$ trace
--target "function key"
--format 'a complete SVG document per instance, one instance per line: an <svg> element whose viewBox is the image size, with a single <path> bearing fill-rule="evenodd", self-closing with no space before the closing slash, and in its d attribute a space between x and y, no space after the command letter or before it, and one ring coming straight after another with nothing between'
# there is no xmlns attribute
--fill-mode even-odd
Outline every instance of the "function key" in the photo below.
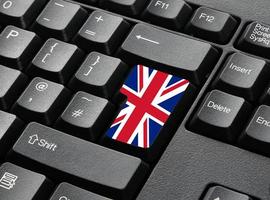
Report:
<svg viewBox="0 0 270 200"><path fill-rule="evenodd" d="M238 53L233 53L227 61L224 68L213 83L214 86L226 92L243 97L250 101L256 101L263 91L268 82L270 72L268 64L264 60L258 59L251 57Z"/></svg>
<svg viewBox="0 0 270 200"><path fill-rule="evenodd" d="M167 70L169 73L176 74L186 77L192 82L199 85L205 78L206 74L210 72L218 57L218 51L210 44L195 40L182 36L168 32L143 24L136 24L120 48L117 55L126 63L132 66L139 63L150 66L154 66L162 70Z"/></svg>
<svg viewBox="0 0 270 200"><path fill-rule="evenodd" d="M169 137L174 133L174 128L179 122L185 113L193 99L193 88L188 80L178 77L140 65L136 65L133 69L120 90L121 94L125 95L127 100L121 105L119 114L115 119L110 128L106 133L104 139L104 144L121 151L127 152L130 154L138 156L150 162L154 161L160 154Z"/></svg>
<svg viewBox="0 0 270 200"><path fill-rule="evenodd" d="M84 139L91 140L96 140L100 136L106 125L110 119L114 112L113 106L108 100L83 92L78 92L73 98L59 119L57 123L57 127L64 131Z"/></svg>
<svg viewBox="0 0 270 200"><path fill-rule="evenodd" d="M0 4L0 20L2 24L10 25L10 24L24 28L26 28L34 21L42 7L45 5L46 0L2 0Z"/></svg>
<svg viewBox="0 0 270 200"><path fill-rule="evenodd" d="M112 54L116 49L120 43L123 36L127 33L129 25L123 18L99 11L94 11L80 30L75 39L75 43L86 51L89 52L95 50L109 54Z"/></svg>
<svg viewBox="0 0 270 200"><path fill-rule="evenodd" d="M143 16L145 19L150 21L155 24L165 26L172 29L181 29L186 23L192 12L192 8L186 3L182 0L152 0L151 2L144 12Z"/></svg>
<svg viewBox="0 0 270 200"><path fill-rule="evenodd" d="M36 123L31 123L26 128L22 135L14 146L10 155L10 159L32 168L33 166L40 171L42 171L51 176L57 181L73 182L74 184L89 190L97 191L103 195L119 200L129 200L134 199L134 196L143 182L148 171L147 165L138 158L133 157L104 147L66 134ZM75 198L74 200L82 200L79 198Z"/></svg>
<svg viewBox="0 0 270 200"><path fill-rule="evenodd" d="M53 121L57 119L59 113L61 112L67 101L68 95L68 91L63 87L65 86L40 78L36 78L32 80L32 81L20 97L15 104L12 109L14 113L15 113L25 121L38 121L47 124L52 124Z"/></svg>
<svg viewBox="0 0 270 200"><path fill-rule="evenodd" d="M56 190L50 199L51 200L90 200L111 200L107 198L93 193L82 189L67 183L61 183L56 189Z"/></svg>
<svg viewBox="0 0 270 200"><path fill-rule="evenodd" d="M270 107L270 85L265 92L261 99L261 103L264 104L269 105Z"/></svg>
<svg viewBox="0 0 270 200"><path fill-rule="evenodd" d="M236 28L237 24L237 21L230 14L211 9L212 8L200 7L195 13L191 20L188 24L186 28L186 31L190 34L200 38L219 43L223 44L229 41L230 38Z"/></svg>
<svg viewBox="0 0 270 200"><path fill-rule="evenodd" d="M216 187L211 187L207 192L206 196L202 199L205 200L252 200L249 196L241 193L236 192L232 190L219 186L214 186Z"/></svg>
<svg viewBox="0 0 270 200"><path fill-rule="evenodd" d="M112 97L121 86L121 84L124 80L128 67L120 59L104 55L96 52L92 52L86 59L77 72L71 81L70 86L73 89L78 91L83 90L92 94L103 97L108 98Z"/></svg>
<svg viewBox="0 0 270 200"><path fill-rule="evenodd" d="M12 26L7 26L3 31L0 36L0 56L1 62L2 64L12 68L23 69L34 56L40 46L40 41L36 34L35 33Z"/></svg>
<svg viewBox="0 0 270 200"><path fill-rule="evenodd" d="M249 24L240 38L238 43L238 47L244 51L252 53L256 55L262 56L265 57L270 58L270 56L268 52L270 48L270 26L266 24L263 24L258 22L254 22L250 24Z"/></svg>
<svg viewBox="0 0 270 200"><path fill-rule="evenodd" d="M0 168L0 193L1 199L6 200L13 200L17 199L22 200L45 200L48 198L50 190L53 189L51 183L45 176L31 171L20 167L10 163L4 163Z"/></svg>
<svg viewBox="0 0 270 200"><path fill-rule="evenodd" d="M197 111L194 115L190 123L191 129L201 134L225 141L232 142L235 140L242 128L240 124L245 124L248 114L251 110L251 105L242 98L225 93L218 90L214 90L208 93L203 102Z"/></svg>
<svg viewBox="0 0 270 200"><path fill-rule="evenodd" d="M83 23L86 16L86 11L76 4L61 0L51 0L39 16L35 23L34 22L33 29L41 36L47 38L54 37L61 40L68 41L74 36L76 32Z"/></svg>
<svg viewBox="0 0 270 200"><path fill-rule="evenodd" d="M83 56L83 53L79 50L77 46L70 44L54 39L50 39L46 41L46 42L38 53L33 60L30 66L26 72L34 77L41 76L47 79L54 81L59 82L63 84L67 81L77 68L77 64L80 63Z"/></svg>
<svg viewBox="0 0 270 200"><path fill-rule="evenodd" d="M265 105L261 105L257 110L244 132L241 136L240 139L240 145L244 147L253 151L255 151L265 155L270 156L269 147L270 149L270 107Z"/></svg>
<svg viewBox="0 0 270 200"><path fill-rule="evenodd" d="M13 69L0 65L0 109L5 110L9 109L10 107L15 101L19 96L21 93L25 88L27 83L27 79L25 75L20 72L20 71Z"/></svg>
<svg viewBox="0 0 270 200"><path fill-rule="evenodd" d="M23 127L23 122L14 115L1 111L0 112L0 157L1 159L5 157L5 155L11 147L15 142L20 133Z"/></svg>
<svg viewBox="0 0 270 200"><path fill-rule="evenodd" d="M100 5L109 9L116 12L121 13L132 16L137 15L142 11L147 1L148 0L100 0Z"/></svg>

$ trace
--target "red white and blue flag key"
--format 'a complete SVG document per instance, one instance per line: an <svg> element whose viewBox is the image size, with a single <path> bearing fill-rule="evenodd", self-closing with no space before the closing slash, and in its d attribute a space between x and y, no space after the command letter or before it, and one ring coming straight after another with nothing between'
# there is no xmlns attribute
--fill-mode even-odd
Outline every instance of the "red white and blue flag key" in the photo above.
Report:
<svg viewBox="0 0 270 200"><path fill-rule="evenodd" d="M190 83L188 80L172 75L141 65L136 65L133 69L120 90L121 93L125 95L127 99L125 103L121 105L120 111L118 115L115 119L110 128L106 133L106 136L116 142L128 145L132 154L136 154L134 148L138 148L141 151L146 151L152 147L161 134L164 134L163 129L176 107L183 99L187 90L188 90Z"/></svg>

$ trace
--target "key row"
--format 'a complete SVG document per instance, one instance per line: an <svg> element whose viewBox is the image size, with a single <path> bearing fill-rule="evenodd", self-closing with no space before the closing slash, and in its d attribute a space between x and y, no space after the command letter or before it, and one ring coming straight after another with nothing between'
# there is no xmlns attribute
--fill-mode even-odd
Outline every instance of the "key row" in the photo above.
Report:
<svg viewBox="0 0 270 200"><path fill-rule="evenodd" d="M145 21L174 30L183 30L187 33L195 36L204 39L223 44L229 41L238 24L236 18L227 13L204 7L200 7L193 13L192 7L182 0L165 0L167 1L152 0L148 5L147 1L130 0L124 1L108 0L100 1L101 7L108 8L113 11L127 15L135 15L142 13L141 18ZM12 24L23 28L27 28L33 23L31 27L35 32L46 38L53 37L66 41L70 41L82 25L86 18L87 14L86 10L78 5L60 0L51 0L37 18L37 15L47 0L43 0L41 3L37 4L37 0L28 0L21 2L6 0L1 3L0 10L1 22L5 25ZM116 27L119 32L116 38L119 40L128 27L128 23L124 19L102 12L102 15L98 13L91 15L78 34L82 37L78 39L84 44L81 40L100 35L102 31L110 29L114 32ZM99 37L99 40L104 41L104 38ZM86 4L90 1L81 1ZM143 12L140 11L145 8Z"/></svg>
<svg viewBox="0 0 270 200"><path fill-rule="evenodd" d="M91 199L100 200L110 200L110 199L80 188L65 182L59 184L53 193L54 185L51 180L43 175L18 166L11 163L5 163L0 166L0 194L2 199L9 200L19 199L22 200L67 200L74 199L87 200Z"/></svg>
<svg viewBox="0 0 270 200"><path fill-rule="evenodd" d="M207 75L212 69L217 61L219 56L219 52L216 48L209 44L184 37L154 28L150 26L142 24L137 24L129 34L124 42L120 47L118 51L117 56L129 65L132 66L139 63L143 63L174 74L183 76L192 81L194 84L199 85L205 81ZM75 45L67 43L54 39L49 39L41 48L41 42L38 36L33 32L28 31L12 26L7 26L0 35L0 52L1 64L21 70L26 69L26 73L32 76L45 76L45 78L62 83L66 83L73 74L78 68L84 56L83 52ZM90 72L94 66L103 66L107 65L109 60L110 66L113 65L115 70L116 65L123 66L119 62L108 57L99 55L91 55L95 58L88 58L92 61L85 61L83 68L91 62L89 68L89 72L85 71L83 73L90 75ZM92 49L103 49L98 47L103 43L97 42L99 46L91 45L84 41L81 42L90 45L89 52ZM110 42L103 38L104 42L110 44ZM79 41L78 46L83 47ZM169 57L166 52L170 52ZM105 49L111 49L104 46ZM107 70L104 67L103 72ZM192 57L196 55L195 59Z"/></svg>
<svg viewBox="0 0 270 200"><path fill-rule="evenodd" d="M71 92L65 86L45 79L36 77L30 83L12 107L11 111L26 122L36 121L48 125L53 125L59 129L70 134L87 140L96 141L104 134L103 141L106 145L143 158L151 162L158 157L163 145L167 142L171 135L167 133L167 128L173 129L178 123L171 124L173 120L180 121L191 104L196 93L196 89L188 80L146 67L142 65L136 65L133 69L115 96L116 102L81 91L77 92L70 102ZM9 88L5 89L8 93L2 98L6 103L11 101L8 95L10 92ZM9 71L16 75L18 71L1 66L3 70ZM118 116L114 116L117 114L118 107L121 107ZM147 125L150 132L144 131ZM18 78L14 84L20 84ZM152 77L147 82L148 76ZM150 109L147 112L145 108ZM139 86L140 90L136 91ZM146 115L150 118L145 118Z"/></svg>
<svg viewBox="0 0 270 200"><path fill-rule="evenodd" d="M190 128L196 132L216 139L231 143L236 143L242 147L259 153L268 156L270 155L268 150L270 146L269 134L270 128L270 102L265 102L269 105L262 105L256 108L255 112L252 114L253 109L250 103L249 103L242 98L218 90L214 90L207 94L207 95L198 109L195 113L190 122Z"/></svg>

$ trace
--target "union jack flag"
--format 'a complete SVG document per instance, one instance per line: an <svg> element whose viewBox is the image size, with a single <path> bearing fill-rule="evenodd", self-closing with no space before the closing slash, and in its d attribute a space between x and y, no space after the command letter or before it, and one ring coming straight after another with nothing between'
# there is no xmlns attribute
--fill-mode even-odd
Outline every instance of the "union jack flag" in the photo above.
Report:
<svg viewBox="0 0 270 200"><path fill-rule="evenodd" d="M106 134L106 136L114 140L142 148L149 148L154 142L157 137L160 133L162 128L168 119L171 113L183 96L189 84L190 81L141 65L137 65L131 72L120 90L122 94L127 95L127 101L121 106L121 110L115 120Z"/></svg>

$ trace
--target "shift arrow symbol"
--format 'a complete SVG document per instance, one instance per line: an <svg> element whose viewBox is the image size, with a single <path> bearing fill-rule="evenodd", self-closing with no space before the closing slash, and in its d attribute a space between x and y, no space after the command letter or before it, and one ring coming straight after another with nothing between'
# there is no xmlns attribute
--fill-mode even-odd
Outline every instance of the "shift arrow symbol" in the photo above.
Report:
<svg viewBox="0 0 270 200"><path fill-rule="evenodd" d="M161 44L158 42L153 40L143 37L140 35L136 35L136 37L138 40L142 40L150 42L156 44Z"/></svg>

